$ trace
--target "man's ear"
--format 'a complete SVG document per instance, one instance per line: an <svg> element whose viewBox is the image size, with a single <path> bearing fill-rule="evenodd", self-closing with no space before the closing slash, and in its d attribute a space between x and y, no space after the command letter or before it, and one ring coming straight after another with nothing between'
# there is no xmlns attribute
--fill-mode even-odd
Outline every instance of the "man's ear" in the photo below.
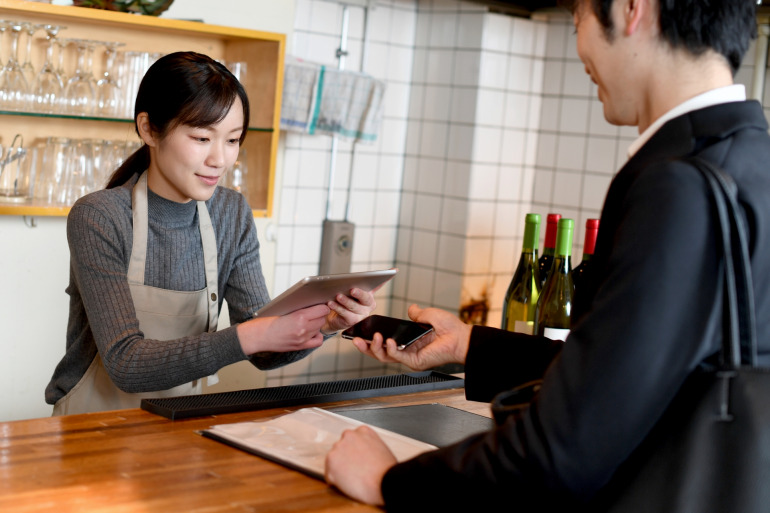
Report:
<svg viewBox="0 0 770 513"><path fill-rule="evenodd" d="M649 0L624 0L623 10L624 32L627 36L635 33L641 26L646 16L650 14L653 7Z"/></svg>
<svg viewBox="0 0 770 513"><path fill-rule="evenodd" d="M142 139L144 143L151 147L155 147L155 138L150 123L148 114L146 112L142 112L137 115L136 123L140 138Z"/></svg>

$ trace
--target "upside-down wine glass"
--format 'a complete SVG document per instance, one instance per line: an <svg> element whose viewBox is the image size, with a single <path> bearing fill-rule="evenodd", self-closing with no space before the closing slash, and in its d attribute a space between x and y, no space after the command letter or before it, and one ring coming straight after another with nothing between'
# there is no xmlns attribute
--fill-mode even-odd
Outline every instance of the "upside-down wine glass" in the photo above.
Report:
<svg viewBox="0 0 770 513"><path fill-rule="evenodd" d="M97 114L103 117L114 118L119 116L122 91L116 75L115 60L117 52L117 48L126 44L121 42L106 42L100 42L105 48L104 54L105 58L104 72L101 79L97 80L97 85L96 104Z"/></svg>
<svg viewBox="0 0 770 513"><path fill-rule="evenodd" d="M67 70L66 70L64 65L65 57L65 50L75 40L66 38L55 38L54 43L57 49L56 66L56 72L63 90L65 88L68 80Z"/></svg>
<svg viewBox="0 0 770 513"><path fill-rule="evenodd" d="M67 114L87 116L92 114L95 101L95 93L93 76L91 70L91 53L93 49L93 42L85 39L75 39L71 41L76 45L77 53L77 65L73 76L69 78L64 93L64 99L66 107L65 111Z"/></svg>
<svg viewBox="0 0 770 513"><path fill-rule="evenodd" d="M53 52L57 34L62 29L67 27L55 25L44 25L43 28L46 33L46 49L44 62L36 77L32 90L32 94L33 110L46 113L55 113L60 111L60 104L62 97L62 87L60 78L56 70L53 58Z"/></svg>
<svg viewBox="0 0 770 513"><path fill-rule="evenodd" d="M26 34L26 43L24 61L21 66L23 72L28 84L31 86L34 82L36 74L36 71L31 61L32 45L33 37L38 31L44 27L44 26L40 24L26 23L24 31Z"/></svg>
<svg viewBox="0 0 770 513"><path fill-rule="evenodd" d="M0 55L2 55L3 47L3 42L6 30L9 28L11 21L5 20L0 20ZM4 67L0 61L0 77L1 79L4 72Z"/></svg>
<svg viewBox="0 0 770 513"><path fill-rule="evenodd" d="M5 110L25 110L28 106L28 102L29 86L25 78L20 64L18 60L18 43L19 37L24 27L24 22L10 21L8 26L11 30L11 43L9 59L5 67L0 88L0 106Z"/></svg>

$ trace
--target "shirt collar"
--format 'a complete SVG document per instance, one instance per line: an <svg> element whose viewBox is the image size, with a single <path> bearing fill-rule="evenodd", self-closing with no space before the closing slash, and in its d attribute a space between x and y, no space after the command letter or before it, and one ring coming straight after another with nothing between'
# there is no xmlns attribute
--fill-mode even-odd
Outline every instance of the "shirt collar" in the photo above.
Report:
<svg viewBox="0 0 770 513"><path fill-rule="evenodd" d="M628 158L633 157L636 153L655 133L658 129L668 121L689 112L711 106L723 103L745 101L746 99L745 86L741 84L735 84L711 90L694 97L673 108L657 119L631 144L628 150Z"/></svg>

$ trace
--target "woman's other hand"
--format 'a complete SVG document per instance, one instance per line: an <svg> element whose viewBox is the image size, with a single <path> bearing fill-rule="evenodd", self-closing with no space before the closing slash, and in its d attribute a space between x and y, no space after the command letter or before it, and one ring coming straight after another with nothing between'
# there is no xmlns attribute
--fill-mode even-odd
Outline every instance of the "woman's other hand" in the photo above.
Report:
<svg viewBox="0 0 770 513"><path fill-rule="evenodd" d="M352 288L349 295L341 294L337 294L334 301L329 301L327 305L331 311L326 319L326 323L321 330L325 333L328 334L345 329L357 323L370 315L377 305L374 296L374 291L367 291L357 288Z"/></svg>

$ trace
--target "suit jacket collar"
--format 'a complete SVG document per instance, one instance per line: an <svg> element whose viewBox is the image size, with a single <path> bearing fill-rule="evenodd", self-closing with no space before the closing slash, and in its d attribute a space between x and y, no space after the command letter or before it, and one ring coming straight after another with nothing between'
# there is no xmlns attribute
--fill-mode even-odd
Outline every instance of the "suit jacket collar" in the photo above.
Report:
<svg viewBox="0 0 770 513"><path fill-rule="evenodd" d="M738 131L747 128L753 128L768 131L768 124L760 104L755 99L743 102L733 102L720 104L686 113L667 122L650 139L626 164L619 173L623 173L628 169L642 169L652 162L671 159L679 159L696 153L705 145L729 137Z"/></svg>
<svg viewBox="0 0 770 513"><path fill-rule="evenodd" d="M699 152L705 147L731 136L739 130L750 128L767 131L768 124L760 103L754 100L742 102L733 102L716 105L688 112L669 121L656 132L619 171L613 180L606 197L603 212L608 209L612 212L617 212L628 188L638 174L647 167L665 161L682 159Z"/></svg>

